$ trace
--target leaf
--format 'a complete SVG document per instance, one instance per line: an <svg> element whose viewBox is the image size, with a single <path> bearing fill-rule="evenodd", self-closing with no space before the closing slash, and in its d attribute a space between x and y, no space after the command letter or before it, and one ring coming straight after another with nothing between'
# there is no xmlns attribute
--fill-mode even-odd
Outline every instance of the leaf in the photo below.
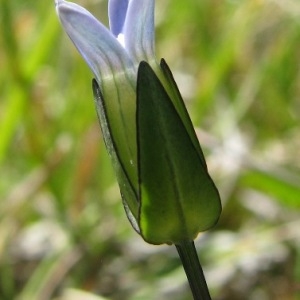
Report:
<svg viewBox="0 0 300 300"><path fill-rule="evenodd" d="M277 172L272 172L274 173L258 170L248 170L243 176L242 181L247 187L251 187L259 190L274 198L280 203L287 207L295 208L300 209L300 184L294 180L294 181L290 180Z"/></svg>

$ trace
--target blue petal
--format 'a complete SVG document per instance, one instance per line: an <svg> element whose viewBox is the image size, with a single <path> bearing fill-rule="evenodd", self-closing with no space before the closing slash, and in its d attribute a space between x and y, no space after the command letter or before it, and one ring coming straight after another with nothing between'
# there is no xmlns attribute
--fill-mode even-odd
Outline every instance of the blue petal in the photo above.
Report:
<svg viewBox="0 0 300 300"><path fill-rule="evenodd" d="M123 28L126 16L128 5L128 1L130 0L110 0L108 4L109 23L111 32L112 32L117 38L119 34L123 32Z"/></svg>
<svg viewBox="0 0 300 300"><path fill-rule="evenodd" d="M102 24L89 12L80 6L70 2L59 0L56 3L57 12L61 22L66 32L93 72L100 83L102 78L133 68L132 61L122 46L106 27Z"/></svg>
<svg viewBox="0 0 300 300"><path fill-rule="evenodd" d="M154 0L130 0L123 31L124 33L125 47L130 56L137 61L145 60L151 62L154 58Z"/></svg>

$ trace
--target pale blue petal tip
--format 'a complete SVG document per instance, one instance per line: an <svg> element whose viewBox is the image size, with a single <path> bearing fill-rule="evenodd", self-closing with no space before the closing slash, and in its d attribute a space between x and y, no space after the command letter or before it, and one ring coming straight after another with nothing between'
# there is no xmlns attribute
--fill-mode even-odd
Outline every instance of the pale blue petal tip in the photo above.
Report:
<svg viewBox="0 0 300 300"><path fill-rule="evenodd" d="M120 72L125 68L133 68L132 61L125 50L112 33L89 12L82 7L74 3L61 0L56 0L58 4L56 8L61 22L65 30L99 81L101 81L101 77L112 74L110 72Z"/></svg>
<svg viewBox="0 0 300 300"><path fill-rule="evenodd" d="M129 4L128 11L126 16L126 20L124 26L124 32L126 49L131 56L135 57L136 60L143 60L150 61L154 56L154 0L132 0Z"/></svg>
<svg viewBox="0 0 300 300"><path fill-rule="evenodd" d="M123 32L123 27L125 22L128 6L129 0L110 0L108 5L108 9L109 19L110 29L114 36L118 37L119 34Z"/></svg>
<svg viewBox="0 0 300 300"><path fill-rule="evenodd" d="M57 7L63 3L65 1L61 0L56 0L54 1L55 3L56 8Z"/></svg>

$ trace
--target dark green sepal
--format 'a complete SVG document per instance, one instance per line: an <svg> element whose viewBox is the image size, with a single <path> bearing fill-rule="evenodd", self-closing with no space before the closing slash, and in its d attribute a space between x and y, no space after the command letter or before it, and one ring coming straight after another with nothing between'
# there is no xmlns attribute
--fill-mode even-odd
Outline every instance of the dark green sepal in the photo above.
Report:
<svg viewBox="0 0 300 300"><path fill-rule="evenodd" d="M204 165L201 156L190 136L181 117L163 86L147 62L141 62L138 69L137 88L137 138L140 208L138 221L141 234L146 241L153 244L172 243L177 244L184 240L193 240L199 232L209 229L217 222L221 211L221 206L219 194Z"/></svg>
<svg viewBox="0 0 300 300"><path fill-rule="evenodd" d="M207 168L206 162L200 145L192 123L189 115L176 82L175 81L172 73L169 67L164 59L161 59L160 63L161 71L162 69L164 75L168 82L168 86L172 89L171 90L172 95L170 99L171 99L187 130L194 145L198 152L204 167Z"/></svg>

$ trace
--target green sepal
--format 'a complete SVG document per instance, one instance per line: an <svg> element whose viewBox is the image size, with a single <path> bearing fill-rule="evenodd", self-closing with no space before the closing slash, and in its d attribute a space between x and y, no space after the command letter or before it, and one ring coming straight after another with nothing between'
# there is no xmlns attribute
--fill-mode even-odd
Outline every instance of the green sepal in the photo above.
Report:
<svg viewBox="0 0 300 300"><path fill-rule="evenodd" d="M169 94L170 98L176 109L185 127L188 132L192 142L199 154L204 167L207 168L205 159L202 150L195 132L194 127L192 123L189 115L183 100L181 94L175 81L172 73L169 67L164 59L161 59L160 66L162 71L164 75L164 78L167 82L167 86L169 89Z"/></svg>
<svg viewBox="0 0 300 300"><path fill-rule="evenodd" d="M93 91L95 104L98 117L102 133L106 147L113 164L116 174L121 194L124 207L128 218L134 229L139 233L139 229L137 224L138 212L138 198L137 193L134 188L134 186L131 182L121 161L118 149L111 133L110 123L108 121L105 104L102 93L96 80L94 78L92 82L92 87Z"/></svg>
<svg viewBox="0 0 300 300"><path fill-rule="evenodd" d="M105 109L106 120L109 125L109 130L114 142L114 144L118 150L118 157L135 191L138 190L137 170L136 127L135 119L136 113L136 89L135 85L136 75L129 75L133 72L130 70L126 70L126 72L114 73L113 70L111 76L102 79L100 86L102 97L103 106Z"/></svg>
<svg viewBox="0 0 300 300"><path fill-rule="evenodd" d="M219 194L208 173L198 149L194 144L179 114L162 84L147 62L141 62L138 69L137 88L137 137L138 159L139 191L140 206L138 222L141 234L146 241L153 244L173 243L177 244L185 240L193 240L199 232L209 229L217 222L221 211L221 204Z"/></svg>

